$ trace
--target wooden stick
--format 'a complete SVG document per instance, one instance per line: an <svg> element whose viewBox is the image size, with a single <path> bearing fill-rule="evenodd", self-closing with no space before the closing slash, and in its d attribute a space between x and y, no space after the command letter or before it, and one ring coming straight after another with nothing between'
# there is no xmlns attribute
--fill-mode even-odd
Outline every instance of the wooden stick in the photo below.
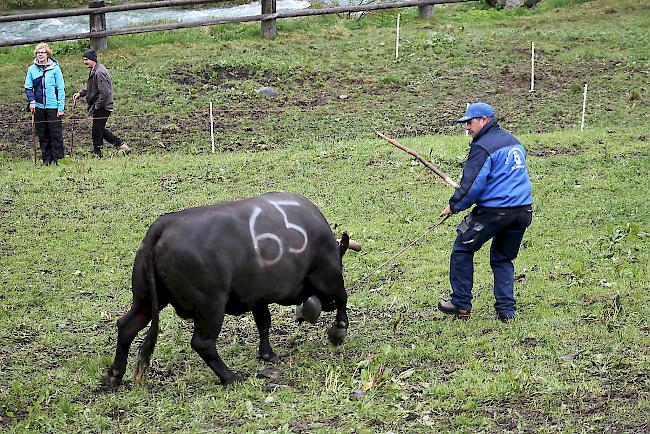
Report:
<svg viewBox="0 0 650 434"><path fill-rule="evenodd" d="M70 153L71 153L74 147L74 143L75 123L75 115L76 99L73 99L72 116L72 120L71 118L72 124L71 138Z"/></svg>
<svg viewBox="0 0 650 434"><path fill-rule="evenodd" d="M425 159L413 150L407 147L377 131L375 132L378 136L402 150L413 156L428 168L441 178L449 185L454 188L459 188L459 185L452 180L451 178L441 171L433 164Z"/></svg>
<svg viewBox="0 0 650 434"><path fill-rule="evenodd" d="M530 88L529 92L533 92L534 90L534 79L535 59L535 53L534 55L535 49L534 42L532 42L531 47L531 77Z"/></svg>
<svg viewBox="0 0 650 434"><path fill-rule="evenodd" d="M210 125L211 145L211 149L212 153L215 153L215 146L214 131L214 127L213 106L211 100L209 103L209 109Z"/></svg>
<svg viewBox="0 0 650 434"><path fill-rule="evenodd" d="M34 163L36 166L37 162L37 152L36 141L35 122L35 118L34 111L32 111L31 114L32 118L31 122L32 128L32 146Z"/></svg>
<svg viewBox="0 0 650 434"><path fill-rule="evenodd" d="M396 40L395 59L397 60L399 56L400 28L400 15L398 12L397 16L396 33Z"/></svg>
<svg viewBox="0 0 650 434"><path fill-rule="evenodd" d="M585 83L584 90L583 99L583 103L581 121L581 131L585 130L584 129L584 124L586 107L587 89L587 83Z"/></svg>

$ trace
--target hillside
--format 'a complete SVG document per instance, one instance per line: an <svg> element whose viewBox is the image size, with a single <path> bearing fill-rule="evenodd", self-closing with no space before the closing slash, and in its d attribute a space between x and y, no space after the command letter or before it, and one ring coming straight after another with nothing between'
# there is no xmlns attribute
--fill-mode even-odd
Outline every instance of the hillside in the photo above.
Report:
<svg viewBox="0 0 650 434"><path fill-rule="evenodd" d="M498 108L499 118L507 128L522 133L567 130L579 126L584 84L589 83L586 128L631 129L648 126L647 91L648 52L650 16L646 1L630 0L622 1L546 1L533 10L484 10L479 3L437 6L434 20L417 20L415 8L402 11L400 58L395 61L395 11L369 14L362 17L333 16L279 21L279 35L273 42L260 39L258 24L217 26L210 28L110 38L109 49L99 57L113 75L117 107L111 121L138 152L156 152L180 149L186 152L204 152L209 141L209 102L214 103L216 146L221 150L277 148L306 141L334 141L372 136L372 130L380 129L393 136L413 136L456 133L460 128L453 122L469 101L484 100ZM32 47L0 49L0 94L6 107L0 114L1 134L0 151L13 155L28 156L31 133L22 90L25 71L32 59ZM55 56L62 66L69 96L84 85L86 73L80 59L86 43L55 44ZM69 101L64 139L71 143L72 117L78 118L75 128L77 146L90 135L82 104L73 111ZM536 92L530 93L530 46L536 44ZM273 98L262 97L259 89L272 85L279 93Z"/></svg>
<svg viewBox="0 0 650 434"><path fill-rule="evenodd" d="M394 61L394 13L372 14L355 21L344 16L286 22L273 42L259 40L257 26L234 26L115 39L102 57L113 73L118 95L115 128L129 136L135 152L126 157L107 151L101 160L85 156L89 138L87 120L77 119L75 150L57 166L35 166L28 153L32 133L25 124L21 89L32 47L0 50L0 95L3 99L0 174L0 432L229 432L235 433L608 432L647 433L650 406L650 220L648 96L647 6L641 1L547 2L555 7L528 12L484 11L469 5L439 8L433 21L416 21L413 11L402 11L403 56ZM347 340L340 348L329 345L326 331L334 313L323 313L317 325L295 323L293 307L272 306L271 342L279 357L277 379L259 378L269 364L256 360L258 336L252 315L227 316L216 346L225 362L246 380L225 389L190 345L193 323L181 320L170 307L162 310L160 334L146 385L135 385L131 379L142 332L132 346L124 384L111 392L99 383L116 350L116 321L130 308L133 259L148 228L159 215L190 207L253 196L268 191L293 191L307 196L320 208L338 237L346 230L363 248L343 258L350 324ZM528 150L527 166L533 184L534 216L515 264L518 319L508 324L495 320L488 247L477 253L472 317L466 322L447 317L435 308L449 293L449 254L460 214L428 233L452 190L411 157L372 135L375 129L396 136L458 181L469 141L455 120L476 97L493 103L503 126L511 128ZM82 84L84 73L79 57L83 44L55 45L71 90ZM204 104L211 99L218 109L217 153L211 154ZM537 90L529 94L529 44L532 37L540 51ZM590 83L585 130L578 128L584 82ZM270 83L280 91L277 99L263 99L255 90Z"/></svg>

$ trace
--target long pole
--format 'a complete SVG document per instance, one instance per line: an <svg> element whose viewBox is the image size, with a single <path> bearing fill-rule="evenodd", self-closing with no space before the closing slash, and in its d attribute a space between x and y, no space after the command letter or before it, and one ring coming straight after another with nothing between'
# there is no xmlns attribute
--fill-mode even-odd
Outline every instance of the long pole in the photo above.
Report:
<svg viewBox="0 0 650 434"><path fill-rule="evenodd" d="M35 118L34 111L32 111L31 114L32 137L32 142L33 158L35 166L37 163L37 159L36 161L37 155L36 137L35 126Z"/></svg>
<svg viewBox="0 0 650 434"><path fill-rule="evenodd" d="M395 55L395 59L398 59L399 55L399 49L400 29L400 15L398 12L397 16L396 33L396 44Z"/></svg>
<svg viewBox="0 0 650 434"><path fill-rule="evenodd" d="M459 185L453 181L450 177L441 171L433 164L425 159L413 150L388 137L381 133L375 130L375 134L390 143L402 150L413 156L442 179L449 185L454 188L459 188Z"/></svg>
<svg viewBox="0 0 650 434"><path fill-rule="evenodd" d="M211 141L211 145L212 153L215 153L214 129L213 120L213 106L211 101L209 104L210 124Z"/></svg>
<svg viewBox="0 0 650 434"><path fill-rule="evenodd" d="M581 120L581 131L584 130L584 124L586 107L587 89L587 83L585 83L584 89L583 100L583 104Z"/></svg>
<svg viewBox="0 0 650 434"><path fill-rule="evenodd" d="M70 152L71 154L73 147L74 149L75 128L76 118L75 120L75 115L76 99L73 100L72 112L72 116L71 120L72 122L71 135L71 139Z"/></svg>
<svg viewBox="0 0 650 434"><path fill-rule="evenodd" d="M534 90L534 80L535 60L535 56L534 51L535 53L535 47L534 42L532 42L531 49L531 77L530 88L529 92L533 92Z"/></svg>

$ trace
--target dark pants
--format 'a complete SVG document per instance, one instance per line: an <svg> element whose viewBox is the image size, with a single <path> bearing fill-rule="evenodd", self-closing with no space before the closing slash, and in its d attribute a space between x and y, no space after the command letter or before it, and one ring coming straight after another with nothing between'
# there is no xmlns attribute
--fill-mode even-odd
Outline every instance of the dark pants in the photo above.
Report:
<svg viewBox="0 0 650 434"><path fill-rule="evenodd" d="M494 295L496 300L494 307L500 317L512 317L515 313L514 284L514 266L512 261L517 257L521 242L525 231L532 221L532 210L530 206L512 208L495 208L475 207L457 227L457 237L452 250L450 262L450 281L452 289L451 302L457 307L464 310L471 310L471 306L473 282L473 261L474 253L480 249L488 240L492 239L490 251L490 263L494 276Z"/></svg>
<svg viewBox="0 0 650 434"><path fill-rule="evenodd" d="M43 164L48 165L64 157L64 149L62 131L62 120L57 115L58 109L46 109L36 108L34 113L35 129L38 136L41 152Z"/></svg>
<svg viewBox="0 0 650 434"><path fill-rule="evenodd" d="M92 132L93 152L99 156L103 155L101 149L102 148L104 139L116 147L122 145L122 139L121 139L106 129L106 123L111 113L109 110L103 109L96 109L93 114Z"/></svg>

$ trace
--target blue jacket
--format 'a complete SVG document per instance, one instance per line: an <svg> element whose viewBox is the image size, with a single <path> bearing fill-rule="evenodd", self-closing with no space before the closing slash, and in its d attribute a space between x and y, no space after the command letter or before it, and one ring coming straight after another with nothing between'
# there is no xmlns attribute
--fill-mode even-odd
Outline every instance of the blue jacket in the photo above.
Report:
<svg viewBox="0 0 650 434"><path fill-rule="evenodd" d="M533 204L531 183L526 168L526 152L520 142L510 133L500 128L496 121L492 120L482 128L472 142L467 160L464 166L460 186L449 201L450 207L453 212L458 212L468 209L474 202L479 206L501 208L509 208Z"/></svg>
<svg viewBox="0 0 650 434"><path fill-rule="evenodd" d="M25 92L30 103L34 102L37 108L41 108L56 109L60 112L64 112L65 102L65 93L64 89L65 85L62 72L57 62L53 59L48 59L48 63L44 66L40 66L34 63L28 68L25 81Z"/></svg>

